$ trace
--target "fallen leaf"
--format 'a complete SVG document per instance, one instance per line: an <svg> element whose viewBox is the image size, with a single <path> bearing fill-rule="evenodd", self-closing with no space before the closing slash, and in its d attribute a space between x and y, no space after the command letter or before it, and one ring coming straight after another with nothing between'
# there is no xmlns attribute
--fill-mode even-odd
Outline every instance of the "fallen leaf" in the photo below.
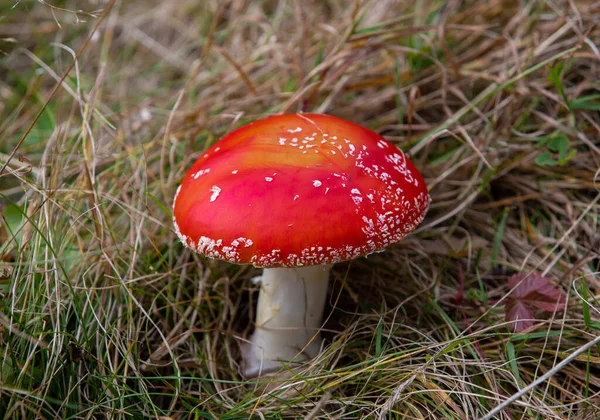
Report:
<svg viewBox="0 0 600 420"><path fill-rule="evenodd" d="M508 286L513 291L510 296L506 299L505 306L505 320L510 323L513 332L521 332L526 330L534 325L534 309L549 312L553 312L564 309L565 305L565 298L559 289L551 283L549 279L538 273L531 273L521 272L512 276L508 280Z"/></svg>
<svg viewBox="0 0 600 420"><path fill-rule="evenodd" d="M521 332L530 328L534 325L534 314L523 301L517 300L511 300L507 299L505 320L508 322L513 322L509 325L514 332Z"/></svg>

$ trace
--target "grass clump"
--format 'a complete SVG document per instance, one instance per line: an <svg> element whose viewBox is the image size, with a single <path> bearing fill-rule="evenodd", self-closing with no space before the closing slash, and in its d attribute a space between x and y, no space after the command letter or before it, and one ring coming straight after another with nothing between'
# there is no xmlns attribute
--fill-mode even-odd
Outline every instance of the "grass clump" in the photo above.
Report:
<svg viewBox="0 0 600 420"><path fill-rule="evenodd" d="M0 6L0 412L7 418L139 418L285 418L478 418L494 412L497 418L592 418L600 416L599 346L575 352L597 338L600 327L599 283L600 52L600 8L592 1L525 2L477 1L254 1L210 2L108 1L21 1ZM299 111L331 113L375 129L410 154L426 179L434 202L426 220L414 235L383 253L336 266L326 311L325 351L301 370L274 381L242 381L239 371L239 346L250 333L257 288L249 280L256 270L203 259L182 248L172 229L170 207L179 180L202 151L232 129L267 114ZM519 271L540 272L566 295L565 309L537 320L533 328L516 334L504 319L509 277ZM546 374L549 378L531 390L525 388Z"/></svg>

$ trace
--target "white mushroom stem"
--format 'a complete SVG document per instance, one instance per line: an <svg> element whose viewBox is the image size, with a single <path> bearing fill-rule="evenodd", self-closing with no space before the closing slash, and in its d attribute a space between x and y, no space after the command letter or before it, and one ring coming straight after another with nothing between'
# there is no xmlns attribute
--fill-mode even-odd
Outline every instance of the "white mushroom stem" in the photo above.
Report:
<svg viewBox="0 0 600 420"><path fill-rule="evenodd" d="M261 282L261 287L258 301L255 331L249 344L243 349L244 367L244 376L251 377L279 370L286 364L290 366L316 356L320 350L321 338L319 331L321 326L331 264L298 268L272 268L264 270Z"/></svg>

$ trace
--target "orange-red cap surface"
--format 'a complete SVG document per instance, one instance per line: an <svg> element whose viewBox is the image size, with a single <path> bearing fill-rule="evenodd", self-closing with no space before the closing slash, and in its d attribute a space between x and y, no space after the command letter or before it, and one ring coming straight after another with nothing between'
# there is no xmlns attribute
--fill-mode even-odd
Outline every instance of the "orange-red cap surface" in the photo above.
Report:
<svg viewBox="0 0 600 420"><path fill-rule="evenodd" d="M416 228L425 215L430 199L423 178L404 154L380 135L361 126L336 117L314 114L287 114L271 117L246 125L225 136L200 157L186 175L174 199L174 221L176 232L186 246L209 257L221 259L236 263L250 263L260 267L287 267L337 263L380 250L401 239Z"/></svg>

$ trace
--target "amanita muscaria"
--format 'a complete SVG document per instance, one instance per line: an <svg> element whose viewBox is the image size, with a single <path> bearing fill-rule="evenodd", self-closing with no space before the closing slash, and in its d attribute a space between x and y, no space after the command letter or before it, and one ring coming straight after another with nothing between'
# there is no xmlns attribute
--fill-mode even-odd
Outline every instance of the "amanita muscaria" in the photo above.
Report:
<svg viewBox="0 0 600 420"><path fill-rule="evenodd" d="M420 224L428 208L430 200L424 180L406 156L396 147L380 135L359 125L333 116L314 114L286 114L266 118L244 126L225 136L202 155L189 170L177 191L174 204L174 225L178 236L187 247L208 257L264 268L259 295L255 330L250 343L243 351L244 375L248 377L280 369L283 363L303 361L316 355L321 347L320 331L330 269L333 264L377 252L402 239Z"/></svg>

